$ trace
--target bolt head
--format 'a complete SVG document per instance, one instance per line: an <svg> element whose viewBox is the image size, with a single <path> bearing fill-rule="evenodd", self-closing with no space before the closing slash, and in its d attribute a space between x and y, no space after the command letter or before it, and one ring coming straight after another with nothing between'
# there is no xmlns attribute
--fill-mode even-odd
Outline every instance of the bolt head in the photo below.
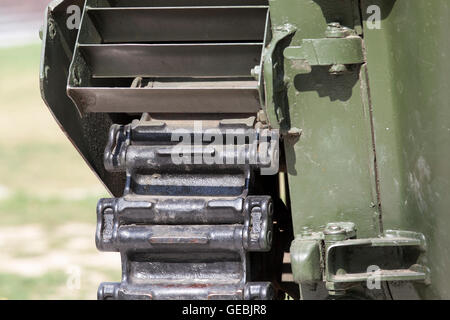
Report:
<svg viewBox="0 0 450 320"><path fill-rule="evenodd" d="M330 224L325 228L324 233L327 236L332 236L336 235L345 234L346 231L340 225L336 224Z"/></svg>
<svg viewBox="0 0 450 320"><path fill-rule="evenodd" d="M328 27L333 28L341 28L341 26L339 22L331 22L333 23L329 23L328 26Z"/></svg>
<svg viewBox="0 0 450 320"><path fill-rule="evenodd" d="M338 75L343 74L349 71L346 65L342 64L335 64L330 67L329 72L330 73L334 75Z"/></svg>
<svg viewBox="0 0 450 320"><path fill-rule="evenodd" d="M341 226L336 225L332 225L327 228L327 229L331 231L339 231L343 229L340 227Z"/></svg>

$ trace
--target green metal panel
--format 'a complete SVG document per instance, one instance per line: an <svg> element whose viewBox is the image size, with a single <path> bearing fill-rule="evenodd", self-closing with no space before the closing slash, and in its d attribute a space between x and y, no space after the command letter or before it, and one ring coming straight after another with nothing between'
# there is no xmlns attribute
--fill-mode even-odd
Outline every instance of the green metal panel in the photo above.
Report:
<svg viewBox="0 0 450 320"><path fill-rule="evenodd" d="M450 155L450 91L448 77L450 73L450 43L447 38L450 28L450 3L446 0L425 1L421 0L363 0L362 12L366 12L369 5L378 5L381 9L382 20L380 29L365 29L364 35L367 52L368 70L373 111L383 219L386 228L407 229L424 233L428 243L428 265L431 270L431 286L416 285L423 298L450 298L450 278L447 274L450 263L450 248L449 244L450 216L447 211L450 206L450 168L448 162Z"/></svg>
<svg viewBox="0 0 450 320"><path fill-rule="evenodd" d="M285 145L294 228L296 235L306 228L316 231L323 229L329 222L340 221L354 222L358 230L358 237L368 237L377 236L381 230L374 176L370 116L367 101L367 86L361 79L364 75L364 67L355 66L347 74L335 75L329 73L329 67L318 66L312 67L311 73L304 74L289 65L289 61L284 63L285 96L276 100L276 108L285 109L283 115L278 119L284 132L290 131L299 132L293 128L301 128L301 136L294 139L286 136ZM338 21L343 26L360 31L358 1L271 0L270 4L272 23L272 28L282 28L285 23L291 23L297 30L284 46L301 46L305 39L326 39L327 24Z"/></svg>

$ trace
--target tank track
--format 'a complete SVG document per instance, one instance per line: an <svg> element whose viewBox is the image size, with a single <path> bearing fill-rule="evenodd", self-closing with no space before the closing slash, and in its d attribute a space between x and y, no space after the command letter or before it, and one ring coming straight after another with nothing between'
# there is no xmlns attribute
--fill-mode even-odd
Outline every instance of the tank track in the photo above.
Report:
<svg viewBox="0 0 450 320"><path fill-rule="evenodd" d="M255 117L241 121L201 121L205 128L196 127L198 122L190 120L176 121L157 121L144 114L141 120L136 120L128 125L112 125L104 158L105 167L110 172L126 172L126 184L122 198L102 199L98 202L96 242L99 251L120 252L122 261L122 281L118 283L102 283L98 291L98 298L102 300L117 299L228 299L262 300L274 298L274 288L270 282L249 282L251 270L249 252L266 252L271 250L273 227L273 203L270 196L254 195L251 190L257 170L269 169L276 154L278 139L272 130L255 129ZM181 144L173 137L181 135L203 142L206 136L213 134L228 142L212 144ZM183 163L175 164L173 155L183 154ZM215 163L204 163L205 156L214 156ZM260 150L266 150L262 158Z"/></svg>

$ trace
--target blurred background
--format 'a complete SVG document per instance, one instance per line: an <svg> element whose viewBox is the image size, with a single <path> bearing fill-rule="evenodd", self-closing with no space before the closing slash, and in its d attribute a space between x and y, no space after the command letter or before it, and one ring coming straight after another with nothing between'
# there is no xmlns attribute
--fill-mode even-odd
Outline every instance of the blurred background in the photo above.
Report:
<svg viewBox="0 0 450 320"><path fill-rule="evenodd" d="M88 167L55 122L40 96L39 81L39 66L41 46L38 34L43 20L44 9L50 0L0 0L0 217L0 299L96 299L96 290L101 281L120 281L120 254L98 252L95 246L96 203L100 197L108 197L107 192Z"/></svg>

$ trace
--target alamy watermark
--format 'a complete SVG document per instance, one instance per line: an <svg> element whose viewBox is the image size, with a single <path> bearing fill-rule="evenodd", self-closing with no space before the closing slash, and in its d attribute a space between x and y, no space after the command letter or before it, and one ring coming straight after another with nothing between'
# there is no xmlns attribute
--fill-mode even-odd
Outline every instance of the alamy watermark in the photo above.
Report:
<svg viewBox="0 0 450 320"><path fill-rule="evenodd" d="M66 12L68 16L68 17L66 21L66 25L69 30L79 29L80 27L81 21L82 11L80 7L76 5L70 5L69 7L68 5Z"/></svg>
<svg viewBox="0 0 450 320"><path fill-rule="evenodd" d="M194 121L194 126L193 131L185 129L176 129L171 135L171 141L177 143L167 151L171 154L172 163L178 165L198 165L202 164L211 165L252 165L261 168L261 175L272 175L277 173L279 168L279 135L277 130L261 129L233 129L203 128L203 121Z"/></svg>
<svg viewBox="0 0 450 320"><path fill-rule="evenodd" d="M367 12L365 13L369 14L368 18L367 19L367 28L372 30L375 29L381 29L381 8L377 5L371 5L367 7Z"/></svg>
<svg viewBox="0 0 450 320"><path fill-rule="evenodd" d="M82 15L82 10L79 6L75 5L68 6L66 11L67 15L66 25L69 30L79 29L80 27ZM377 5L369 5L367 8L366 13L369 15L367 19L367 28L372 30L375 29L381 29L381 8Z"/></svg>
<svg viewBox="0 0 450 320"><path fill-rule="evenodd" d="M380 267L375 265L372 265L367 268L367 273L372 274L368 277L366 285L369 290L380 290L381 288L381 271Z"/></svg>

